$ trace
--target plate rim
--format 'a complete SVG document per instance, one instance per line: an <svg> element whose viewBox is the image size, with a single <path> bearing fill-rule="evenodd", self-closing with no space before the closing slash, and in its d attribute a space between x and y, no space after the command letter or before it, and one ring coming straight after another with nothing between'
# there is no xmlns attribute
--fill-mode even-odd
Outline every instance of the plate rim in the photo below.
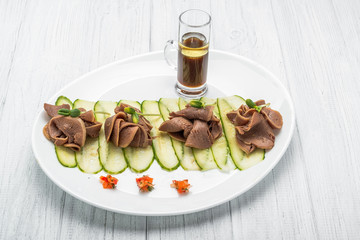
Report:
<svg viewBox="0 0 360 240"><path fill-rule="evenodd" d="M37 112L37 116L33 123L31 140L33 153L38 164L42 170L47 176L54 183L64 191L74 197L90 205L113 212L137 216L171 216L194 213L194 212L198 212L218 206L239 196L251 189L267 176L272 169L277 165L287 150L294 134L296 119L293 101L289 92L281 81L270 71L259 63L240 55L219 50L210 49L210 52L218 53L239 59L239 60L255 67L270 77L280 86L286 95L286 98L290 100L289 105L291 116L291 120L289 133L279 154L268 168L259 176L255 180L244 187L240 191L236 191L231 195L229 195L216 202L199 207L193 208L186 210L167 212L150 213L136 212L116 209L90 201L85 197L78 195L58 181L54 179L52 175L38 160L39 155L34 145L35 139L36 124L41 116L42 109ZM87 77L105 69L120 64L141 58L162 53L164 51L155 51L129 57L106 64L84 74L67 84L49 98L48 102L52 101L64 91L64 90ZM136 77L128 79L130 81L139 78L144 78L142 77ZM158 75L164 75L163 73Z"/></svg>

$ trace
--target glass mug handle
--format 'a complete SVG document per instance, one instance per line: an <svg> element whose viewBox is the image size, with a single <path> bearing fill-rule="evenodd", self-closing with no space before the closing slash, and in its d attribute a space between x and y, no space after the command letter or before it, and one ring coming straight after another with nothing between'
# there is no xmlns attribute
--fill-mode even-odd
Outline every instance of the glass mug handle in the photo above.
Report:
<svg viewBox="0 0 360 240"><path fill-rule="evenodd" d="M174 49L178 51L178 46L176 41L172 40L168 40L165 46L164 51L164 56L166 61L169 66L175 70L177 70L177 65L175 61L169 58L169 54L172 49Z"/></svg>

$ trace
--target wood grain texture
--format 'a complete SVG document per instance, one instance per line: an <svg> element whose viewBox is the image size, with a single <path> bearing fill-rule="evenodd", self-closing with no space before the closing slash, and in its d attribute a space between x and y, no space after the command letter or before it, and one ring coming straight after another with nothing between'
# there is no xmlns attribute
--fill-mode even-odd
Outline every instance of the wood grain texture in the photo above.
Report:
<svg viewBox="0 0 360 240"><path fill-rule="evenodd" d="M0 0L0 154L0 239L357 239L360 226L360 163L356 154L360 141L359 112L360 76L360 24L359 20L360 2L355 0L283 1L279 0L229 1L213 0L209 1L121 0L67 0L63 1L29 0L24 1ZM262 64L277 76L290 92L294 102L297 116L295 133L287 152L271 173L252 189L232 201L198 213L167 217L142 217L117 214L93 207L76 199L62 191L46 177L37 164L31 149L31 129L34 119L42 104L60 88L85 73L99 66L134 55L162 49L167 39L176 39L178 15L188 8L200 8L211 13L213 22L211 47L237 53Z"/></svg>

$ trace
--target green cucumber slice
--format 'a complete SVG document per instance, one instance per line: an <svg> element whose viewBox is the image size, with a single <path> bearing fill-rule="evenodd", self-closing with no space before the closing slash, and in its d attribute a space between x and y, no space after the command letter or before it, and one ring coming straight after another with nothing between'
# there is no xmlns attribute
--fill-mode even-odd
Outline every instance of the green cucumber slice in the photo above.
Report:
<svg viewBox="0 0 360 240"><path fill-rule="evenodd" d="M219 98L217 100L217 105L219 110L222 123L225 135L230 151L231 156L236 167L241 170L244 170L253 166L260 162L264 159L265 154L265 150L259 149L248 155L245 154L239 147L236 140L236 131L233 124L229 120L225 114L229 112L237 109L243 104L245 104L245 100L239 96L234 95L229 97Z"/></svg>
<svg viewBox="0 0 360 240"><path fill-rule="evenodd" d="M217 168L213 155L210 148L206 149L198 149L192 148L192 151L196 162L203 172L204 171L209 170ZM183 98L179 98L179 109L182 109L186 107L187 101L184 99Z"/></svg>
<svg viewBox="0 0 360 240"><path fill-rule="evenodd" d="M118 106L120 106L121 103L127 104L139 109L140 111L141 109L141 105L138 101L128 100L121 100L118 102Z"/></svg>
<svg viewBox="0 0 360 240"><path fill-rule="evenodd" d="M161 132L158 129L161 124L163 120L161 116L147 116L146 118L149 120L153 127L151 131L151 136L156 137L153 141L152 145L154 152L156 158L160 166L164 169L168 171L174 170L178 168L180 164L173 147L171 139L167 133ZM142 104L142 112L148 114L160 114L159 106L157 101L145 100Z"/></svg>
<svg viewBox="0 0 360 240"><path fill-rule="evenodd" d="M93 138L87 137L86 140L85 144L79 152L75 152L75 155L78 166L78 168L82 171L86 173L92 173L94 174L99 172L102 170L102 166L99 160L98 147L98 138ZM74 103L73 108L83 108L87 110L92 110L94 107L95 102L93 102L78 99L74 101Z"/></svg>
<svg viewBox="0 0 360 240"><path fill-rule="evenodd" d="M170 137L172 142L173 147L183 169L186 170L200 170L200 168L197 163L196 164L195 158L190 147L186 147L184 143ZM163 119L165 121L169 119L169 114L172 112L180 110L178 102L179 102L179 99L171 98L161 98L159 101L159 109Z"/></svg>
<svg viewBox="0 0 360 240"><path fill-rule="evenodd" d="M227 172L236 169L236 166L235 166L231 157L229 147L228 147L224 132L223 131L223 135L215 141L213 145L211 147L212 154L214 158L214 160L219 169L220 169ZM202 97L201 100L206 105L215 105L213 113L214 113L214 115L220 119L220 116L218 108L216 104L216 99L211 99L206 97Z"/></svg>
<svg viewBox="0 0 360 240"><path fill-rule="evenodd" d="M64 104L69 104L71 109L72 107L73 109L73 104L71 100L64 96L59 96L56 100L55 105L58 106Z"/></svg>
<svg viewBox="0 0 360 240"><path fill-rule="evenodd" d="M107 142L106 139L104 129L104 125L103 125L99 134L98 140L99 154L99 158L104 170L110 174L118 174L122 172L127 168L127 164L125 158L122 148L114 146L112 142ZM117 102L103 101L96 101L94 108L96 120L104 124L105 120L112 115L113 115L115 107L117 106ZM111 115L100 113L95 113L97 112L107 112Z"/></svg>
<svg viewBox="0 0 360 240"><path fill-rule="evenodd" d="M66 167L73 168L77 166L75 155L74 151L68 148L61 146L56 146L55 144L55 152L58 160L62 165ZM57 100L56 101L55 105L69 104L71 109L73 106L73 104L67 97L63 96L59 96Z"/></svg>
<svg viewBox="0 0 360 240"><path fill-rule="evenodd" d="M127 147L123 149L125 159L130 169L135 172L140 173L145 171L150 167L153 162L154 158L154 155L153 150L151 146L149 146L145 148L141 148ZM127 100L120 100L118 104L119 106L122 102L123 103L130 105L141 110L142 107L139 102L135 101Z"/></svg>

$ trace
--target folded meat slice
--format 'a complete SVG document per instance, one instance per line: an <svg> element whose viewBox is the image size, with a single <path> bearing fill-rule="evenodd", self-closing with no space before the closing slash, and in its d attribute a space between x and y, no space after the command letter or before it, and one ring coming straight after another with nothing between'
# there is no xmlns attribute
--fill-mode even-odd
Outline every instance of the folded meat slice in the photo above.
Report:
<svg viewBox="0 0 360 240"><path fill-rule="evenodd" d="M68 104L63 104L58 106L45 103L44 104L44 109L50 117L54 117L59 115L58 112L61 109L66 109L70 110L70 105Z"/></svg>
<svg viewBox="0 0 360 240"><path fill-rule="evenodd" d="M170 118L177 117L182 117L186 118L190 120L197 119L202 120L207 122L211 120L213 116L213 112L214 106L210 105L205 107L206 108L198 108L192 107L188 104L187 103L186 108L176 112L171 112L170 114Z"/></svg>
<svg viewBox="0 0 360 240"><path fill-rule="evenodd" d="M95 119L94 112L91 110L89 110L79 116L84 122L86 130L86 134L91 137L98 137L102 126L102 123L96 121Z"/></svg>
<svg viewBox="0 0 360 240"><path fill-rule="evenodd" d="M175 112L170 113L170 119L162 123L158 130L167 132L171 137L181 142L185 142L185 146L201 149L205 149L211 147L214 142L217 138L221 137L222 133L222 126L220 121L213 113L214 106L207 106L204 108L198 108L192 107L188 104L185 109Z"/></svg>
<svg viewBox="0 0 360 240"><path fill-rule="evenodd" d="M256 110L245 105L241 105L239 109L228 113L227 114L228 119L235 125L236 133L236 138L239 146L242 150L248 154L252 152L257 148L265 149L269 149L273 148L275 140L273 129L280 129L283 123L281 114L279 112L268 107L263 107L260 113ZM266 101L262 100L259 100L255 102L257 106L264 105Z"/></svg>
<svg viewBox="0 0 360 240"><path fill-rule="evenodd" d="M132 120L131 115L124 112L124 110L124 108L129 107L133 108L136 112L141 113L141 111L139 109L127 104L123 103L121 103L120 106L117 106L114 111L115 113L122 112L123 112L127 115L127 122L132 122ZM148 120L143 116L139 115L139 120L138 124L142 125L147 131L150 131L152 128L152 126Z"/></svg>
<svg viewBox="0 0 360 240"><path fill-rule="evenodd" d="M244 125L248 123L250 121L253 114L256 110L245 105L241 105L239 109L236 111L232 111L226 114L228 118L233 124L237 126L240 125Z"/></svg>
<svg viewBox="0 0 360 240"><path fill-rule="evenodd" d="M265 118L269 124L273 129L281 129L283 124L283 122L282 115L277 111L267 107L263 107L261 111L262 114Z"/></svg>
<svg viewBox="0 0 360 240"><path fill-rule="evenodd" d="M140 120L137 124L132 122L131 118L128 114L123 111L125 104L123 104L114 110L116 114L111 117L106 119L104 127L105 127L105 136L108 141L112 141L114 145L120 147L124 148L129 146L134 147L146 147L152 144L152 139L150 135L150 131L152 127L149 123L147 126L148 121L144 118L143 125L140 124Z"/></svg>
<svg viewBox="0 0 360 240"><path fill-rule="evenodd" d="M132 141L133 141L138 130L138 126L135 126L137 125L133 123L129 123L124 121L120 121L120 123L114 130L114 132L118 132L118 138L117 140L118 144L117 146L124 148L130 145Z"/></svg>
<svg viewBox="0 0 360 240"><path fill-rule="evenodd" d="M126 113L122 112L118 112L118 113L106 119L104 127L106 140L109 142L113 132L115 126L117 131L114 131L114 134L117 135L116 133L119 133L120 123L122 121L126 121L124 120L128 118L127 117ZM117 141L116 143L114 142L114 143L117 147L118 145Z"/></svg>
<svg viewBox="0 0 360 240"><path fill-rule="evenodd" d="M82 146L84 146L86 138L86 131L84 122L80 118L76 118L61 116L56 116L51 119L47 125L46 124L43 130L44 134L49 140L53 141L55 145L69 147L76 151L80 150Z"/></svg>
<svg viewBox="0 0 360 240"><path fill-rule="evenodd" d="M275 136L271 127L267 123L264 117L258 112L254 112L249 124L235 127L237 134L236 138L240 146L247 145L251 148L242 149L248 154L254 150L255 150L255 147L263 149L270 149L274 147Z"/></svg>
<svg viewBox="0 0 360 240"><path fill-rule="evenodd" d="M199 149L205 149L211 147L214 142L214 139L209 129L207 122L199 120L195 120L191 131L185 142L185 146L191 147Z"/></svg>
<svg viewBox="0 0 360 240"><path fill-rule="evenodd" d="M138 126L137 131L134 137L129 146L134 147L147 147L147 146L152 144L152 139L150 135L143 126L139 125Z"/></svg>
<svg viewBox="0 0 360 240"><path fill-rule="evenodd" d="M216 139L222 136L222 127L220 119L219 119L214 116L213 117L209 125L209 130L213 138Z"/></svg>
<svg viewBox="0 0 360 240"><path fill-rule="evenodd" d="M169 133L169 135L176 139L180 141L185 142L193 127L193 125L191 121L185 118L181 117L175 117L171 119L162 123L159 128L160 131L164 131Z"/></svg>

